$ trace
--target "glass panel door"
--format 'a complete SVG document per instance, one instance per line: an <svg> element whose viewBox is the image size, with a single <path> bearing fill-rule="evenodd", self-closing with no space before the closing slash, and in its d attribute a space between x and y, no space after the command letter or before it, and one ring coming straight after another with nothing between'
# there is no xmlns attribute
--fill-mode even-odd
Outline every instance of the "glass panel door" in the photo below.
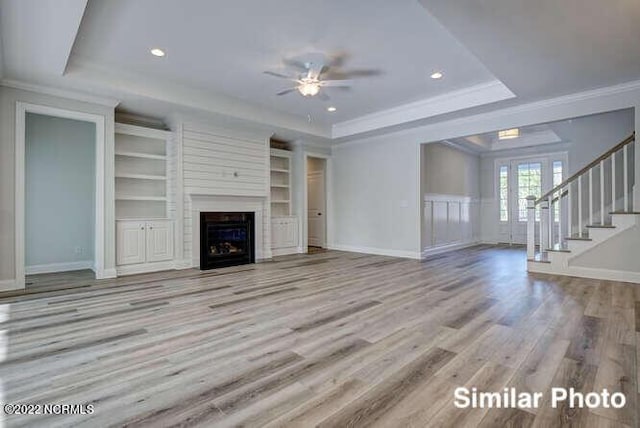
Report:
<svg viewBox="0 0 640 428"><path fill-rule="evenodd" d="M512 192L510 192L511 218L510 226L511 230L511 243L522 244L526 244L527 204L527 197L531 195L535 196L539 198L551 183L547 159L541 158L530 158L511 161L510 168L512 172L511 177L511 186ZM540 221L540 214L538 210L536 213L536 222Z"/></svg>

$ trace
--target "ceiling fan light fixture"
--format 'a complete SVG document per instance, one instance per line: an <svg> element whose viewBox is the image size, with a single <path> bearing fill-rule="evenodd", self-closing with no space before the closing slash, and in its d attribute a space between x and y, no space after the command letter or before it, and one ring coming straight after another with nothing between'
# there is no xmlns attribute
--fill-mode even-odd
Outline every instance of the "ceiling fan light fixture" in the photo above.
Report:
<svg viewBox="0 0 640 428"><path fill-rule="evenodd" d="M302 82L297 88L301 95L305 96L305 97L309 96L313 96L318 94L320 89L320 85L319 82L315 82L311 81L313 82Z"/></svg>
<svg viewBox="0 0 640 428"><path fill-rule="evenodd" d="M517 138L521 135L520 134L519 128L511 128L513 129L509 129L498 131L498 139L501 140L505 140Z"/></svg>

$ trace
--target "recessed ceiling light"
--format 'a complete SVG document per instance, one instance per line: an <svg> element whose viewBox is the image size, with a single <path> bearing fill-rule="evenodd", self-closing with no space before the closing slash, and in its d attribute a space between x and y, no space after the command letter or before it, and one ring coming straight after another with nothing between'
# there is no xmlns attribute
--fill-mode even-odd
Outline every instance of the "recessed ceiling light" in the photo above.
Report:
<svg viewBox="0 0 640 428"><path fill-rule="evenodd" d="M154 48L150 50L150 52L151 54L157 57L163 57L165 56L165 52L162 49L158 48Z"/></svg>
<svg viewBox="0 0 640 428"><path fill-rule="evenodd" d="M443 73L439 71L437 71L433 73L429 76L433 79L441 79L443 77Z"/></svg>
<svg viewBox="0 0 640 428"><path fill-rule="evenodd" d="M329 112L333 112L337 111L337 108L335 107L331 106L327 108L328 113Z"/></svg>
<svg viewBox="0 0 640 428"><path fill-rule="evenodd" d="M504 140L517 138L520 136L520 132L518 128L514 128L510 129L502 130L498 132L498 136L499 140Z"/></svg>

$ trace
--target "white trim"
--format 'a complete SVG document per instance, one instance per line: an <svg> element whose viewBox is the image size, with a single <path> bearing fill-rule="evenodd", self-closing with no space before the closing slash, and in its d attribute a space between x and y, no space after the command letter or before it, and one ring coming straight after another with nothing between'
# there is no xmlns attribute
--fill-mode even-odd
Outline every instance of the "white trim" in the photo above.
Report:
<svg viewBox="0 0 640 428"><path fill-rule="evenodd" d="M540 273L554 275L560 275L594 279L627 282L636 283L640 283L640 272L623 271L604 269L570 266L567 268L560 269L553 263L543 263L531 261L527 261L527 271L531 273Z"/></svg>
<svg viewBox="0 0 640 428"><path fill-rule="evenodd" d="M42 85L34 84L12 79L1 79L0 85L10 88L23 90L36 93L69 99L84 102L105 106L112 108L114 108L120 104L119 100L112 98L96 96L76 91L51 87Z"/></svg>
<svg viewBox="0 0 640 428"><path fill-rule="evenodd" d="M637 94L633 91L640 91L640 80L633 82L591 90L529 103L501 108L487 112L469 115L422 126L410 127L386 133L377 133L369 137L356 137L342 141L333 142L332 149L363 144L371 144L374 139L413 139L417 142L438 141L494 131L500 129L533 125L601 113L628 108L634 108L637 104ZM562 111L558 111L556 107L568 107ZM605 99L605 98L620 96L620 98Z"/></svg>
<svg viewBox="0 0 640 428"><path fill-rule="evenodd" d="M333 244L333 226L334 222L333 215L333 199L332 160L332 156L330 155L305 150L303 153L303 163L302 167L303 177L302 212L301 227L302 231L301 235L302 241L302 249L308 249L308 194L307 171L307 163L309 157L316 158L320 158L325 160L325 206L326 211L325 226L325 247L328 248Z"/></svg>
<svg viewBox="0 0 640 428"><path fill-rule="evenodd" d="M163 271L172 270L176 270L174 261L167 261L165 262L160 262L139 264L118 266L116 268L117 276L131 275L135 274L156 272Z"/></svg>
<svg viewBox="0 0 640 428"><path fill-rule="evenodd" d="M12 280L0 280L0 292L5 291L19 290L23 288L24 287L19 287L16 283L16 281L11 279Z"/></svg>
<svg viewBox="0 0 640 428"><path fill-rule="evenodd" d="M127 124L121 123L115 123L115 133L120 134L143 137L153 139L162 140L162 143L165 144L167 139L172 135L171 131L148 128L138 125Z"/></svg>
<svg viewBox="0 0 640 428"><path fill-rule="evenodd" d="M105 144L106 133L105 116L41 105L27 103L18 101L16 105L15 160L15 262L16 284L21 288L25 288L25 138L26 114L33 113L62 118L91 122L95 124L96 163L95 224L95 270L97 279L105 278L105 240L106 236L105 213L107 208L112 209L114 201L106 201L105 188L106 179L105 174L106 142Z"/></svg>
<svg viewBox="0 0 640 428"><path fill-rule="evenodd" d="M85 260L81 261L58 263L46 264L27 266L25 267L25 271L27 275L46 273L64 272L69 271L84 270L89 269L94 270L94 264L93 260Z"/></svg>
<svg viewBox="0 0 640 428"><path fill-rule="evenodd" d="M504 100L513 98L517 96L498 80L489 82L480 84L392 108L383 110L346 121L334 124L332 128L332 138L340 138L421 119Z"/></svg>
<svg viewBox="0 0 640 428"><path fill-rule="evenodd" d="M333 250L349 252L379 255L403 258L415 259L417 260L421 259L421 254L418 252L403 250L384 249L371 247L367 247L344 245L333 245L328 247L328 249Z"/></svg>
<svg viewBox="0 0 640 428"><path fill-rule="evenodd" d="M299 247L288 247L286 248L272 249L272 257L274 257L293 254L298 254Z"/></svg>
<svg viewBox="0 0 640 428"><path fill-rule="evenodd" d="M475 241L463 243L456 243L437 247L433 247L427 248L423 250L421 255L422 259L426 258L426 257L434 255L448 252L465 248L473 246L480 245L481 241L477 240L479 241Z"/></svg>

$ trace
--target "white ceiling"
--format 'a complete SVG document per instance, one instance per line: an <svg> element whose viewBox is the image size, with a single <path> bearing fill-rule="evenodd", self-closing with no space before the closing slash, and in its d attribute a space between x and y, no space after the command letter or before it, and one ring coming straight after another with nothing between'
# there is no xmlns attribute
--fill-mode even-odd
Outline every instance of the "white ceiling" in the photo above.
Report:
<svg viewBox="0 0 640 428"><path fill-rule="evenodd" d="M618 130L633 129L634 114L633 109L625 109L606 113L541 124L519 127L520 135L517 139L499 140L498 135L498 130L491 132L446 140L456 146L472 150L478 153L483 153L562 143L574 143L578 144L582 141L592 139L596 136L605 139L605 143L613 144L617 142L606 140Z"/></svg>
<svg viewBox="0 0 640 428"><path fill-rule="evenodd" d="M176 1L172 0L111 0L89 2L72 54L73 66L126 71L128 76L187 84L200 90L223 94L256 104L305 117L310 113L315 121L332 124L381 110L494 80L486 68L458 42L414 0L375 0L359 1L325 0L312 3L298 0L236 0L224 4L207 0ZM283 71L282 58L302 57L313 52L345 56L342 69L376 69L381 75L357 78L351 90L326 89L331 101L303 97L296 93L277 98L276 93L291 86L289 82L262 74L264 70ZM168 56L160 59L149 55L149 48L158 46L165 50ZM439 81L428 78L434 70L444 70L445 78ZM331 115L325 109L331 104L339 110Z"/></svg>
<svg viewBox="0 0 640 428"><path fill-rule="evenodd" d="M461 42L472 52L508 87L518 96L521 101L553 97L640 79L640 0L483 0L418 0L434 16Z"/></svg>
<svg viewBox="0 0 640 428"><path fill-rule="evenodd" d="M28 83L117 99L123 111L162 116L172 113L206 112L221 120L240 120L268 127L281 135L312 136L322 141L352 138L530 101L640 79L640 3L636 0L565 0L394 0L311 1L299 0L237 0L230 2L199 0L0 0L0 74L4 84ZM274 95L289 83L261 73L266 70L280 71L283 58L299 58L314 52L343 56L342 70L375 69L381 74L356 79L352 90L327 89L331 102L304 98L295 93L280 98ZM168 51L165 59L150 56L149 48L158 46ZM442 70L446 77L438 81L428 78L432 71ZM325 110L329 104L339 108L333 115Z"/></svg>

